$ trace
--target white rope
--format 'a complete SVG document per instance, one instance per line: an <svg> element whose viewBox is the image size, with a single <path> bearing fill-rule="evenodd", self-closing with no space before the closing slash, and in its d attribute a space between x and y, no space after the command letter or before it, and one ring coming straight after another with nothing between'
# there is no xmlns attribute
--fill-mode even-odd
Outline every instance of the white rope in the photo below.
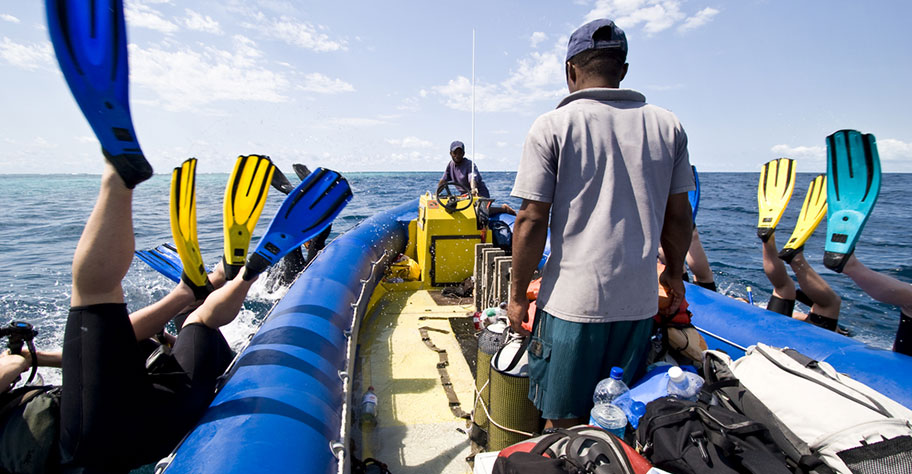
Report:
<svg viewBox="0 0 912 474"><path fill-rule="evenodd" d="M480 401L482 409L485 413L488 420L490 422L494 425L502 430L525 436L530 438L536 435L535 434L513 429L503 426L495 421L491 416L487 409L485 404L480 395L483 390L489 385L490 378L483 386L480 390L476 390L477 395L473 409L476 409Z"/></svg>

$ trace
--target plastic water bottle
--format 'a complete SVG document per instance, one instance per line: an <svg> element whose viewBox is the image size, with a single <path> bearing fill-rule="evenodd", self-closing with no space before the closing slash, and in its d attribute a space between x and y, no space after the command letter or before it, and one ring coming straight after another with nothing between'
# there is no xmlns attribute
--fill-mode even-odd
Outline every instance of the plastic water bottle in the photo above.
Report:
<svg viewBox="0 0 912 474"><path fill-rule="evenodd" d="M613 434L619 438L623 439L628 420L622 409L611 403L596 404L590 412L590 419L589 423L594 426L598 426Z"/></svg>
<svg viewBox="0 0 912 474"><path fill-rule="evenodd" d="M370 386L363 396L361 404L361 421L369 423L376 423L376 415L377 395L375 394L373 386Z"/></svg>
<svg viewBox="0 0 912 474"><path fill-rule="evenodd" d="M484 310L483 314L485 325L494 324L497 320L497 308L492 307Z"/></svg>
<svg viewBox="0 0 912 474"><path fill-rule="evenodd" d="M610 403L622 409L629 423L634 430L637 429L640 418L645 414L645 403L634 400L630 397L629 391L618 397Z"/></svg>
<svg viewBox="0 0 912 474"><path fill-rule="evenodd" d="M593 401L595 405L602 404L610 402L630 390L622 380L623 373L623 369L619 367L612 367L609 378L604 379L597 384L593 396Z"/></svg>
<svg viewBox="0 0 912 474"><path fill-rule="evenodd" d="M677 398L692 401L696 401L701 388L704 382L702 378L698 375L690 372L685 372L679 367L675 366L670 368L668 371L669 380L667 386L668 395Z"/></svg>

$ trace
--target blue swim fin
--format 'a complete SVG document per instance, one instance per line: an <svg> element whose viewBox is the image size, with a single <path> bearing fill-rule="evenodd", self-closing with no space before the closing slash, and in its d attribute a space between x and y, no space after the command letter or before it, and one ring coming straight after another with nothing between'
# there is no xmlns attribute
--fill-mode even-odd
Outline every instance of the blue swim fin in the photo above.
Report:
<svg viewBox="0 0 912 474"><path fill-rule="evenodd" d="M688 192L688 198L692 208L692 217L694 224L696 219L696 218L699 207L700 195L700 185L699 176L696 167L692 165L692 169L695 183L695 189Z"/></svg>
<svg viewBox="0 0 912 474"><path fill-rule="evenodd" d="M881 170L875 137L871 134L863 134L854 130L840 130L827 137L827 237L825 246L824 265L828 268L837 272L841 272L854 249L859 236L876 202L879 193L881 181Z"/></svg>
<svg viewBox="0 0 912 474"><path fill-rule="evenodd" d="M133 126L129 107L127 45L123 4L122 0L98 0L89 2L77 0L46 0L46 9L49 33L62 72L75 99L98 139L105 157L115 168L129 189L152 176L153 170L140 149Z"/></svg>
<svg viewBox="0 0 912 474"><path fill-rule="evenodd" d="M180 258L175 247L169 243L165 243L152 249L135 251L136 256L155 270L176 283L180 281L181 275L183 268Z"/></svg>
<svg viewBox="0 0 912 474"><path fill-rule="evenodd" d="M338 173L329 169L318 168L296 187L287 197L277 212L265 234L260 240L257 247L249 257L245 267L244 278L250 280L306 241L311 239L329 226L352 198L352 193L347 180Z"/></svg>

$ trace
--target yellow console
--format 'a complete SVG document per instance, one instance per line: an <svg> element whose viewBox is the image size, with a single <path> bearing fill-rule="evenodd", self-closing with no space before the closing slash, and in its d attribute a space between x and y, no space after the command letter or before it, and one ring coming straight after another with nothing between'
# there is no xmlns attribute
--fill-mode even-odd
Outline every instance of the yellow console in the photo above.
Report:
<svg viewBox="0 0 912 474"><path fill-rule="evenodd" d="M448 212L430 193L420 197L418 217L416 226L416 251L418 264L421 268L421 280L427 285L434 287L457 283L461 282L473 274L474 248L477 243L491 242L491 234L484 229L479 229L477 223L474 202L470 205L466 202L460 202L458 207L467 206L462 210Z"/></svg>

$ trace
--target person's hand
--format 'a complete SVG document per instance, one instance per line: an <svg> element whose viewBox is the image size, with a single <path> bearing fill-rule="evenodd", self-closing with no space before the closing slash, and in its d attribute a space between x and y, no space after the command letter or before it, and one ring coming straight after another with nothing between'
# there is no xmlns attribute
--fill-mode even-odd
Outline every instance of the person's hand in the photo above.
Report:
<svg viewBox="0 0 912 474"><path fill-rule="evenodd" d="M528 321L528 312L529 302L527 298L523 298L520 300L511 299L507 307L507 314L512 330L517 333L524 336L527 336L531 333L522 326L523 322Z"/></svg>
<svg viewBox="0 0 912 474"><path fill-rule="evenodd" d="M685 291L681 273L677 275L670 275L666 268L659 276L659 284L664 287L671 301L669 305L664 310L660 308L660 313L668 315L674 315L678 310L680 306L684 301Z"/></svg>
<svg viewBox="0 0 912 474"><path fill-rule="evenodd" d="M15 354L11 354L7 351L3 351L0 355L0 394L9 389L13 383L17 381L22 373L29 369L30 362L21 355Z"/></svg>

